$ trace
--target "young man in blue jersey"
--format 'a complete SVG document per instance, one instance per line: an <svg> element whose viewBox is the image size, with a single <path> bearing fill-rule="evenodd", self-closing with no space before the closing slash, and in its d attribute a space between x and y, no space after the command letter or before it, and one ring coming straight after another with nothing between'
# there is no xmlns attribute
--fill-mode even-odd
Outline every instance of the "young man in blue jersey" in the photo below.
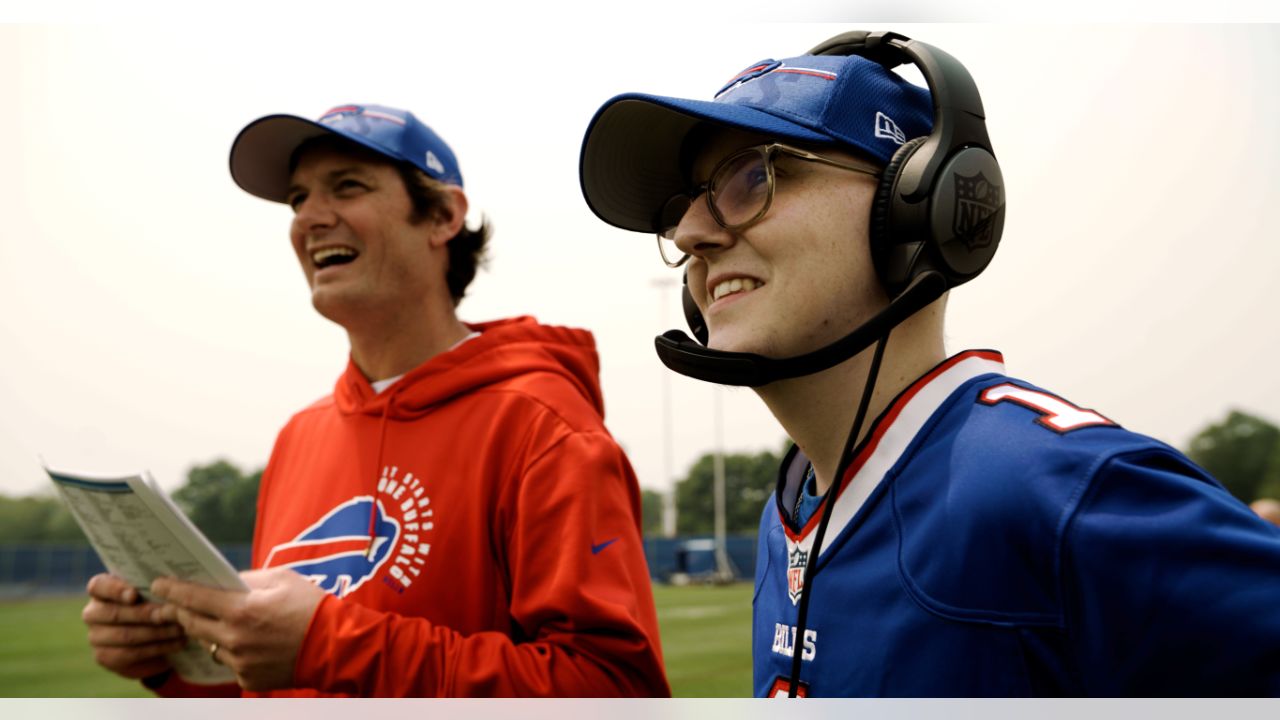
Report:
<svg viewBox="0 0 1280 720"><path fill-rule="evenodd" d="M753 627L754 691L760 696L1280 695L1280 529L1261 519L1172 447L1127 430L1098 413L1005 373L1002 355L989 350L946 352L942 322L948 290L979 275L995 253L1003 226L1005 194L976 86L961 64L940 50L891 33L847 33L801 56L750 64L708 101L626 93L606 102L589 124L579 162L584 195L596 215L618 227L657 234L665 262L685 271L686 316L698 342L674 330L657 339L658 355L673 371L712 382L753 387L794 441L760 525ZM918 66L930 88L911 86L889 69L904 62Z"/></svg>

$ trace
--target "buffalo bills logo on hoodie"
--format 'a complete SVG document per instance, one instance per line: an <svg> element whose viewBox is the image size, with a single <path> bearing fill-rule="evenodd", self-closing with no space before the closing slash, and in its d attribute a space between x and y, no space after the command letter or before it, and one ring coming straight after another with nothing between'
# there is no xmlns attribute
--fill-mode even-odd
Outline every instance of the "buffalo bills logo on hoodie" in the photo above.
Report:
<svg viewBox="0 0 1280 720"><path fill-rule="evenodd" d="M338 597L345 597L372 578L390 561L384 582L401 593L419 573L431 546L422 537L435 526L430 519L434 514L421 482L411 472L398 479L398 467L388 466L383 469L377 488L379 497L357 496L334 508L290 541L273 547L263 567L288 567L309 578L325 591Z"/></svg>
<svg viewBox="0 0 1280 720"><path fill-rule="evenodd" d="M326 592L342 597L353 591L373 576L387 560L400 533L399 523L387 517L381 503L368 496L354 498L332 510L289 542L278 545L272 549L265 563L265 567L289 567L312 580ZM373 537L370 532L370 511L376 511Z"/></svg>

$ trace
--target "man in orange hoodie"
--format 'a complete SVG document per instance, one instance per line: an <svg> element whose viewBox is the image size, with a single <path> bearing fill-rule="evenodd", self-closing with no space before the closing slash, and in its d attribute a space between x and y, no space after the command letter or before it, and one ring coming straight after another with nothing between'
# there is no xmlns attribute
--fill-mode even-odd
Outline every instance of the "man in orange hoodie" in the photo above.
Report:
<svg viewBox="0 0 1280 720"><path fill-rule="evenodd" d="M558 696L667 695L653 601L640 535L638 489L633 470L605 427L594 340L587 331L541 325L529 317L474 324L461 323L455 311L483 253L490 229L466 227L467 200L453 151L430 128L406 111L371 105L344 105L313 121L289 115L265 116L242 129L231 151L231 176L248 193L293 207L290 236L318 312L348 331L351 361L331 394L296 414L281 432L261 480L248 592L230 592L162 578L151 589L166 605L141 602L135 590L109 574L91 579L84 616L97 662L164 695ZM165 657L194 638L235 675L237 684L204 687L183 680Z"/></svg>

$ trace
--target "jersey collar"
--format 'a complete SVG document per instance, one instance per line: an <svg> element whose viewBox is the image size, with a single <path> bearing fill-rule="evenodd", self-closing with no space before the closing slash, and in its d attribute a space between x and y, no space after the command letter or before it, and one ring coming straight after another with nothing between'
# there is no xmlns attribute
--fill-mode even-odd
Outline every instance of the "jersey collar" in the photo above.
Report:
<svg viewBox="0 0 1280 720"><path fill-rule="evenodd" d="M835 494L836 502L826 533L822 555L835 544L831 541L843 531L887 472L893 467L928 420L958 388L974 378L989 374L1004 374L1004 361L1000 352L989 350L969 350L957 354L940 363L901 392L874 423L868 436L856 450L853 461L847 466ZM797 451L785 469L785 478L779 490L782 507L792 507L809 460ZM800 532L793 531L784 516L781 522L790 545L798 546L807 553L812 546L814 534L824 509L821 505ZM824 502L832 497L830 492Z"/></svg>

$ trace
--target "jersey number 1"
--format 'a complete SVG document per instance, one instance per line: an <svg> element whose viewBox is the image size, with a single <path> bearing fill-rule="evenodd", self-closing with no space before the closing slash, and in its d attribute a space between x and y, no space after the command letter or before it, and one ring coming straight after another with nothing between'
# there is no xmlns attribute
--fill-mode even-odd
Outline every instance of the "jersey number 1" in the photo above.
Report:
<svg viewBox="0 0 1280 720"><path fill-rule="evenodd" d="M1010 401L1035 411L1041 415L1037 419L1037 423L1063 434L1080 428L1098 425L1115 425L1115 423L1094 411L1080 408L1060 398L1043 392L1020 387L1011 383L1004 383L987 389L980 394L979 400L985 404L992 405L1002 401Z"/></svg>

